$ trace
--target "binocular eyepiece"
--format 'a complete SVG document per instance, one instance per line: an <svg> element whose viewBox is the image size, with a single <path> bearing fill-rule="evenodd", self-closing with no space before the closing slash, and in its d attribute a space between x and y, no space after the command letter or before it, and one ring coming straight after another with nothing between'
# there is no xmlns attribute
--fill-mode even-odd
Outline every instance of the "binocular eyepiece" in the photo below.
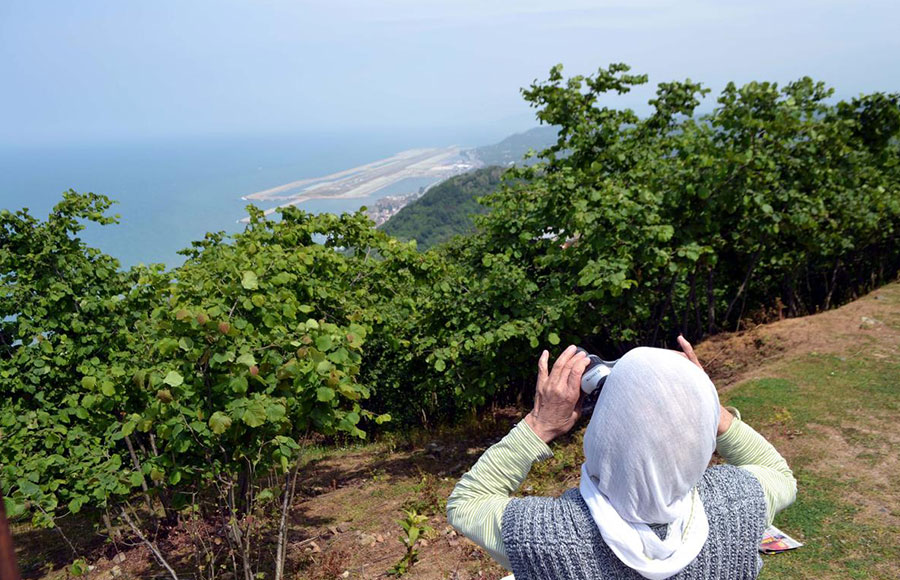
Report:
<svg viewBox="0 0 900 580"><path fill-rule="evenodd" d="M607 378L618 360L606 361L596 355L590 354L583 348L577 346L577 351L584 352L588 357L590 361L582 376L581 383L581 389L583 393L582 400L582 414L585 415L589 414L593 411L600 393Z"/></svg>

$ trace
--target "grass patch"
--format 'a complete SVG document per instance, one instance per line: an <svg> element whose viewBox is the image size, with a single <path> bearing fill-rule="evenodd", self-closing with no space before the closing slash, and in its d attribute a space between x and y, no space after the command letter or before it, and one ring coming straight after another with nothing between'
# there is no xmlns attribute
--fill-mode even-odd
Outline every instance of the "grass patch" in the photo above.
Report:
<svg viewBox="0 0 900 580"><path fill-rule="evenodd" d="M900 531L891 518L862 517L860 505L883 505L882 491L874 481L872 469L889 470L893 473L878 473L893 482L900 477L896 464L879 464L879 459L893 451L896 428L893 418L898 408L897 378L900 374L900 366L894 361L871 359L860 353L844 356L810 354L772 367L773 377L743 383L722 396L723 404L737 406L744 420L767 435L779 437L776 443L785 455L792 457L791 464L798 481L798 497L795 504L776 517L776 525L804 542L805 546L794 552L764 557L763 579L802 578L900 578L900 549L896 541ZM848 457L829 462L838 451L821 426L839 440Z"/></svg>
<svg viewBox="0 0 900 580"><path fill-rule="evenodd" d="M760 579L815 578L829 577L840 578L896 578L896 574L884 569L900 560L900 551L887 531L859 521L855 517L857 507L844 500L857 494L852 483L840 481L821 476L808 469L795 470L799 491L797 502L777 517L775 524L806 544L803 548L787 553L763 557L764 567Z"/></svg>
<svg viewBox="0 0 900 580"><path fill-rule="evenodd" d="M900 374L900 365L890 361L882 361L859 357L810 354L797 360L781 364L776 370L780 377L754 380L741 384L722 396L723 404L732 405L740 410L744 419L754 425L771 425L782 424L801 429L811 422L839 427L842 420L849 416L849 412L862 410L881 416L900 410L900 401L897 378Z"/></svg>
<svg viewBox="0 0 900 580"><path fill-rule="evenodd" d="M810 411L806 405L802 404L803 398L797 385L790 381L779 378L765 378L745 383L729 392L726 396L721 397L723 404L738 408L744 420L754 425L790 424L794 426L804 426L811 418Z"/></svg>

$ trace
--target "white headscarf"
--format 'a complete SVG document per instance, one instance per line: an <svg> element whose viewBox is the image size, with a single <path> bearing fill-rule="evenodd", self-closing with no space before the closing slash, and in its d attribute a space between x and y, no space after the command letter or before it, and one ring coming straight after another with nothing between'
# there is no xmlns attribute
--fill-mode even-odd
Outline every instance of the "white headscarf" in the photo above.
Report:
<svg viewBox="0 0 900 580"><path fill-rule="evenodd" d="M622 562L648 579L661 580L677 574L695 558L702 548L708 535L708 523L703 505L696 488L715 449L719 410L719 401L714 385L702 370L674 351L642 347L631 350L619 360L606 381L584 437L585 462L582 467L580 490L605 541ZM647 524L669 524L666 540L660 540Z"/></svg>

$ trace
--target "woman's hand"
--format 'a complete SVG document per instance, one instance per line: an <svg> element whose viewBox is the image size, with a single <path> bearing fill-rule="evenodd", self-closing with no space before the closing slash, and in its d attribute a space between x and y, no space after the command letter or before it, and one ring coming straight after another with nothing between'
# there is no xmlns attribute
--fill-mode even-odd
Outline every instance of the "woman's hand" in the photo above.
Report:
<svg viewBox="0 0 900 580"><path fill-rule="evenodd" d="M554 363L552 370L548 373L549 352L545 350L539 360L534 408L525 418L526 422L539 437L546 443L569 431L581 415L579 403L581 392L580 386L582 375L589 361L584 351L576 351L575 345L570 345Z"/></svg>
<svg viewBox="0 0 900 580"><path fill-rule="evenodd" d="M679 335L677 339L679 345L684 353L680 353L702 370L703 368L691 345L683 336ZM731 425L734 416L722 406L720 404L720 414L719 423L717 429L717 436L720 436L726 432Z"/></svg>

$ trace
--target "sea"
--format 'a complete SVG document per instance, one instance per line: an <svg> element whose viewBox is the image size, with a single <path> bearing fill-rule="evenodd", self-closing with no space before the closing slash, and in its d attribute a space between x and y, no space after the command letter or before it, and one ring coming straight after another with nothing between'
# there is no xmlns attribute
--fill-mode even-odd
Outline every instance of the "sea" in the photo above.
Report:
<svg viewBox="0 0 900 580"><path fill-rule="evenodd" d="M0 208L15 211L27 208L31 215L44 220L66 190L103 194L117 202L109 212L120 214L119 224L106 226L89 225L79 235L86 243L118 258L123 269L140 263L161 263L173 268L185 259L176 252L211 231L240 232L244 226L237 221L246 215L244 195L305 178L318 177L381 159L411 148L449 146L468 136L394 132L374 133L349 132L278 136L179 138L87 144L65 144L18 147L0 146ZM384 196L412 192L434 181L426 178L405 180L380 190L366 198L305 201L297 206L308 212L352 212Z"/></svg>

